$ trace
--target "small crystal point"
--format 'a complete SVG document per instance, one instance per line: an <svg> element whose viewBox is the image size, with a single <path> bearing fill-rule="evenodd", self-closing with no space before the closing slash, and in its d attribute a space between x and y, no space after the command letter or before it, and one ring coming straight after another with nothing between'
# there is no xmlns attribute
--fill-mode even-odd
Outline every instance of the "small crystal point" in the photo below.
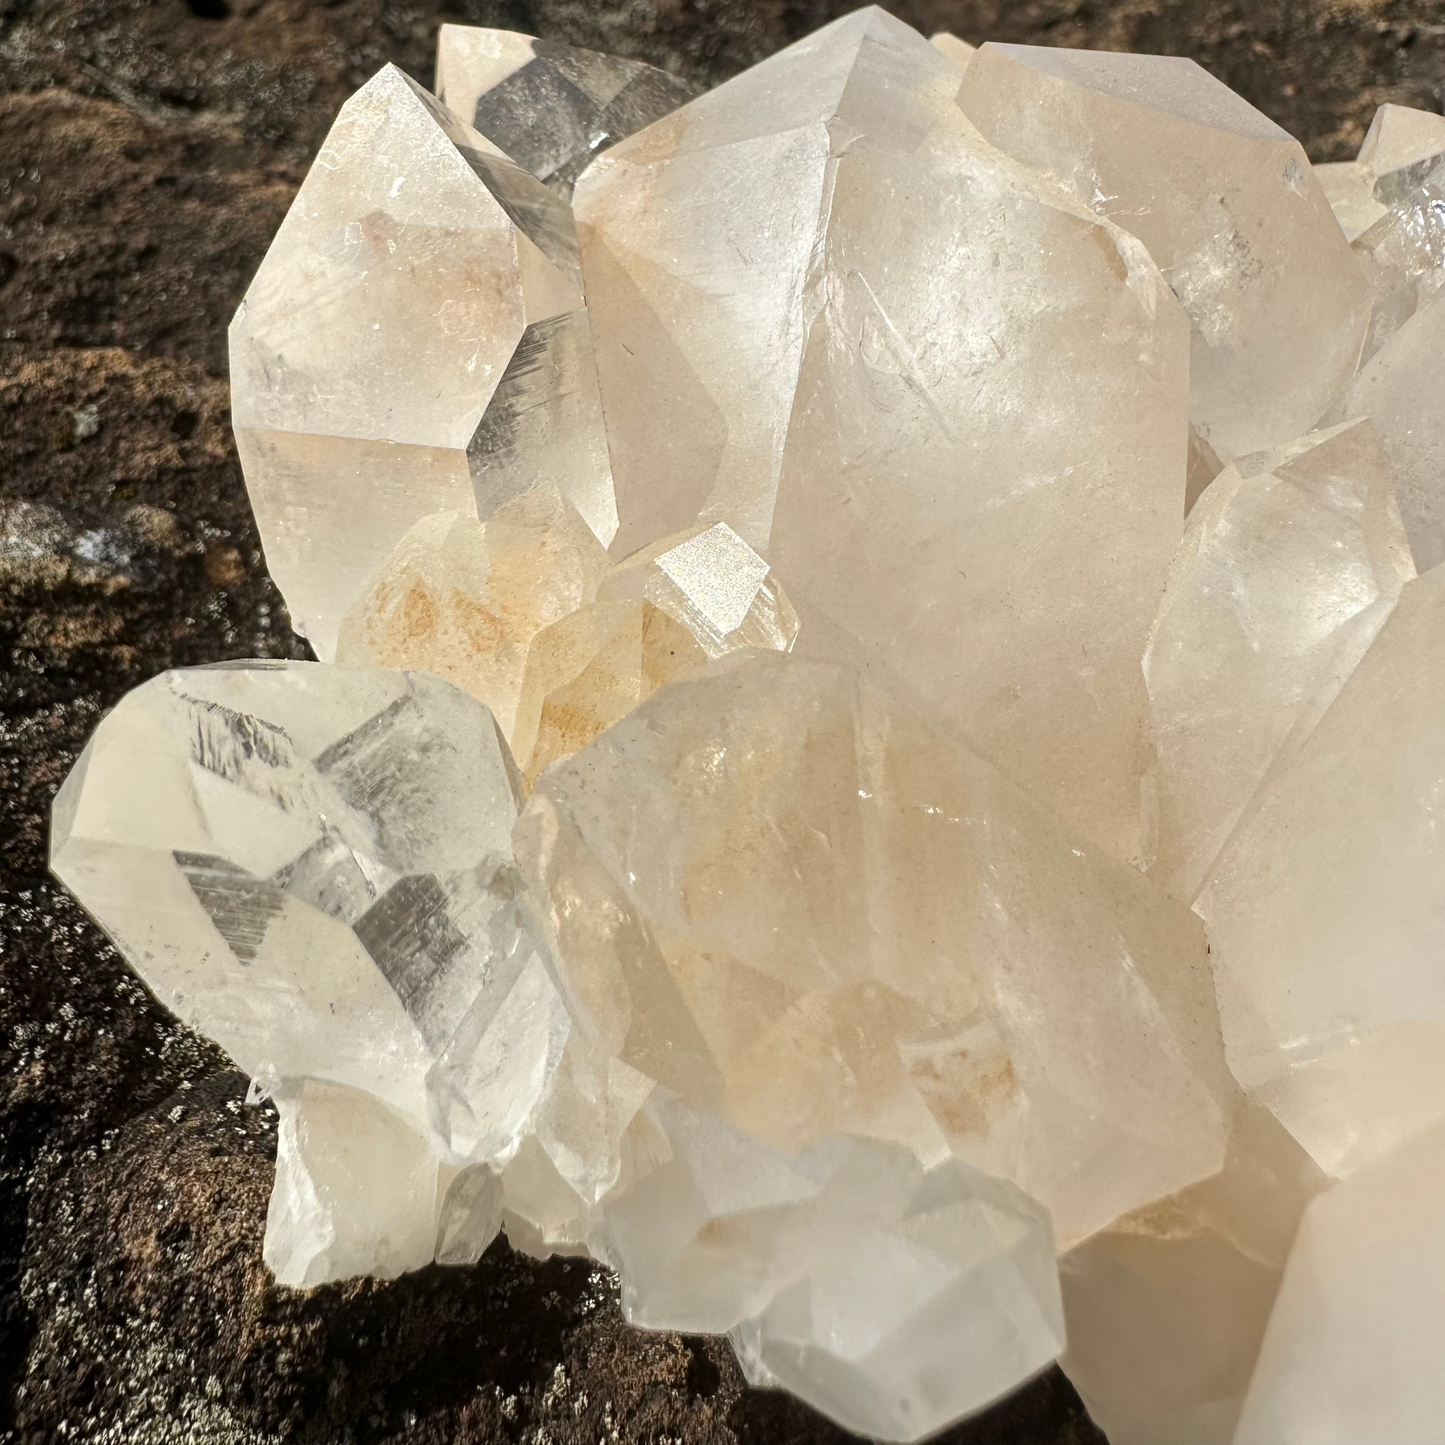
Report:
<svg viewBox="0 0 1445 1445"><path fill-rule="evenodd" d="M1445 1230L1441 1226L1441 1201L1445 1194L1445 1129L1437 1125L1312 1201L1289 1258L1234 1439L1237 1445L1350 1445L1363 1441L1396 1441L1419 1445L1439 1439L1445 1396L1440 1367L1440 1345L1445 1336Z"/></svg>
<svg viewBox="0 0 1445 1445"><path fill-rule="evenodd" d="M1192 901L1216 855L1283 748L1298 746L1341 687L1415 571L1393 493L1390 466L1371 423L1361 420L1309 435L1289 446L1238 460L1212 481L1190 515L1144 661L1156 762L1158 836L1150 874L1175 896Z"/></svg>
<svg viewBox="0 0 1445 1445"><path fill-rule="evenodd" d="M955 65L961 71L966 70L977 48L948 31L939 31L930 36L930 43Z"/></svg>
<svg viewBox="0 0 1445 1445"><path fill-rule="evenodd" d="M1193 320L1192 419L1223 460L1286 442L1314 427L1347 382L1358 360L1370 303L1363 279L1299 143L1195 63L1182 58L987 43L969 65L959 103L991 143L1068 189L1082 204L1133 232L1149 250Z"/></svg>
<svg viewBox="0 0 1445 1445"><path fill-rule="evenodd" d="M429 513L456 509L483 516L537 482L552 478L605 544L617 526L597 396L589 326L579 287L573 223L565 205L393 67L385 68L344 105L231 326L233 424L269 567L288 601L293 621L324 661L332 657L340 619L362 585L413 523Z"/></svg>
<svg viewBox="0 0 1445 1445"><path fill-rule="evenodd" d="M645 63L504 30L446 24L438 31L437 84L440 101L536 177L569 198L577 177L596 154L677 109L698 92L690 83Z"/></svg>
<svg viewBox="0 0 1445 1445"><path fill-rule="evenodd" d="M1445 570L1438 568L1406 583L1394 611L1305 743L1272 778L1228 842L1195 905L1208 926L1227 1054L1232 1071L1251 1097L1270 1108L1327 1174L1346 1175L1445 1114L1445 980L1438 965L1441 913L1445 906L1445 841L1437 820L1445 681L1440 641L1445 624Z"/></svg>

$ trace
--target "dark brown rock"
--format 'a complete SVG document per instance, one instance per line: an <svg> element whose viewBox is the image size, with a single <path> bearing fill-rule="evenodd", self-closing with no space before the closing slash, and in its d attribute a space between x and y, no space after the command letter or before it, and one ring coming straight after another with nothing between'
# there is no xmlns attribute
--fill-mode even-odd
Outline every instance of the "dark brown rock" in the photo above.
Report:
<svg viewBox="0 0 1445 1445"><path fill-rule="evenodd" d="M389 59L426 81L439 18L505 25L650 61L703 84L717 81L851 7L850 0L190 0L0 0L0 779L0 1439L247 1444L269 1440L435 1442L716 1441L726 1445L820 1445L842 1437L795 1401L745 1390L723 1344L627 1330L605 1275L576 1263L535 1264L496 1247L475 1270L429 1270L393 1284L360 1283L303 1297L270 1287L258 1258L274 1144L268 1114L239 1105L240 1084L221 1055L162 1011L75 906L44 877L49 800L102 713L133 685L167 667L251 655L304 655L265 571L228 433L224 326L343 97ZM908 0L893 7L907 21L967 37L1189 53L1301 137L1316 160L1350 154L1383 99L1439 109L1445 80L1445 0ZM954 1435L956 1441L1079 1442L1099 1439L1057 1371Z"/></svg>

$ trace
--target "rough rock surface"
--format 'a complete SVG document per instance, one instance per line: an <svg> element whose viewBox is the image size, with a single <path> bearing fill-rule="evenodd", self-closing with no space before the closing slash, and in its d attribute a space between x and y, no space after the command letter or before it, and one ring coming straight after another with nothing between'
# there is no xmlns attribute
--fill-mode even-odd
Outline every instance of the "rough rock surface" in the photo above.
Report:
<svg viewBox="0 0 1445 1445"><path fill-rule="evenodd" d="M341 100L388 59L426 83L439 20L508 26L645 59L710 84L851 8L838 0L88 0L0 0L0 751L0 1439L251 1444L273 1440L429 1442L663 1440L810 1445L843 1438L789 1399L745 1390L725 1344L627 1330L606 1279L574 1261L537 1265L498 1246L477 1266L294 1296L269 1285L259 1258L275 1131L269 1113L239 1106L242 1084L215 1050L167 1017L43 870L49 800L103 710L161 669L239 656L305 656L264 570L226 423L225 326ZM893 9L926 33L1191 55L1301 139L1315 161L1353 156L1379 102L1439 110L1445 50L1439 0L1019 0L900 0ZM1098 1442L1064 1379L1054 1372L950 1438L975 1442Z"/></svg>

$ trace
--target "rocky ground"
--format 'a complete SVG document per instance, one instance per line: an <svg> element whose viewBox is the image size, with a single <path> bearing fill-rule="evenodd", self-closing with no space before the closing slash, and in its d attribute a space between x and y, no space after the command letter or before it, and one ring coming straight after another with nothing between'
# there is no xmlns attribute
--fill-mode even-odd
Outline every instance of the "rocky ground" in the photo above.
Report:
<svg viewBox="0 0 1445 1445"><path fill-rule="evenodd" d="M815 1445L844 1438L800 1405L748 1389L718 1342L629 1331L606 1275L575 1262L533 1263L498 1245L478 1267L295 1294L269 1285L259 1251L274 1148L273 1115L241 1105L244 1083L217 1051L166 1016L44 870L49 800L100 714L131 687L164 668L243 656L305 656L265 570L228 431L224 327L341 99L387 59L427 81L435 26L444 18L521 28L648 59L705 81L720 79L850 7L846 0L262 0L0 0L0 647L0 1441L252 1442L712 1442ZM1438 110L1445 92L1445 0L905 0L893 8L914 24L984 38L1191 54L1302 138L1317 161L1351 154L1376 104L1387 99ZM1082 1442L1102 1439L1057 1371L948 1438L955 1442Z"/></svg>

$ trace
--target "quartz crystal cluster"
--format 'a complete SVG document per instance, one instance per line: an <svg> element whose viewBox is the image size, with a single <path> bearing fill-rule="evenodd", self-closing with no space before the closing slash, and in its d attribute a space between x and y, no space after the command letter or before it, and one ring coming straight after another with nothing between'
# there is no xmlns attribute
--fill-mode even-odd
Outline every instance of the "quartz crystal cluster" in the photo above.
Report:
<svg viewBox="0 0 1445 1445"><path fill-rule="evenodd" d="M1115 1445L1438 1439L1445 1239L1445 269L1445 119L1383 106L1356 163L1312 169L1296 141L1190 61L925 38L876 8L848 16L705 95L652 67L506 31L443 27L435 97L387 67L345 104L231 327L233 422L269 566L320 663L232 662L153 678L105 718L55 800L52 864L162 1001L228 1050L281 1115L265 1260L285 1286L476 1260L500 1233L531 1254L586 1253L616 1269L627 1318L645 1328L726 1333L750 1382L789 1390L861 1435L914 1442L991 1402L1058 1358Z"/></svg>

